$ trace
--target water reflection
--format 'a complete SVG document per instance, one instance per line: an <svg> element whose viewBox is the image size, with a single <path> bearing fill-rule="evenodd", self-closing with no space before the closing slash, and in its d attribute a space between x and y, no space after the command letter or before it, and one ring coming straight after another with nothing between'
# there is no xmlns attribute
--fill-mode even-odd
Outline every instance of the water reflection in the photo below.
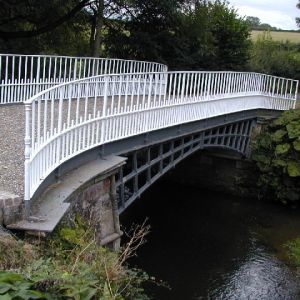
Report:
<svg viewBox="0 0 300 300"><path fill-rule="evenodd" d="M213 279L210 285L211 285L207 298L219 300L228 299L232 300L247 299L271 299L275 300L284 299L299 299L298 295L299 286L293 275L285 265L273 256L268 254L266 248L257 245L257 240L253 240L253 247L249 251L249 256L245 262L240 262L236 264L236 270L229 274L220 274L225 283L220 285L219 279ZM200 297L197 299L205 299L205 297Z"/></svg>
<svg viewBox="0 0 300 300"><path fill-rule="evenodd" d="M148 238L148 242L138 253L138 257L131 261L133 265L143 268L150 274L167 282L173 288L169 290L164 288L151 286L147 287L147 291L155 299L192 299L241 300L245 299L296 300L300 299L300 288L299 281L294 272L276 257L277 244L281 244L287 239L300 234L300 223L299 212L286 211L281 208L253 201L245 201L213 192L188 188L167 182L159 182L123 215L121 220L124 225L130 226L132 222L141 222L148 216L153 230Z"/></svg>

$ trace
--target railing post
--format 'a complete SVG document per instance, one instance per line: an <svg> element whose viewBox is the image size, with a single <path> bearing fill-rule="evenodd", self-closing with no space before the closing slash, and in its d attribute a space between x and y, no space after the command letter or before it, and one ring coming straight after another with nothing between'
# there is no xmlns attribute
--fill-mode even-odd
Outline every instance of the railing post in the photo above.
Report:
<svg viewBox="0 0 300 300"><path fill-rule="evenodd" d="M24 200L25 212L25 216L27 219L30 215L30 209L31 211L30 204L30 165L31 145L30 127L31 113L31 104L25 104L25 140L24 138L25 144L25 160L24 167L25 171L24 178Z"/></svg>

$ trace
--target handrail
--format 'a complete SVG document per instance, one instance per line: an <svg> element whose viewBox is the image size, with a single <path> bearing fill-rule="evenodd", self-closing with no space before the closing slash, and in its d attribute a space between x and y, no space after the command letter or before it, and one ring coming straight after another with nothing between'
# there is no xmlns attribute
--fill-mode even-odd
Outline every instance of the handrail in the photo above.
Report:
<svg viewBox="0 0 300 300"><path fill-rule="evenodd" d="M25 102L26 119L25 154L25 200L29 201L41 183L53 170L66 161L83 152L103 144L151 131L173 126L179 124L244 110L262 108L283 110L295 107L298 85L298 81L263 74L240 72L155 72L99 75L63 83L52 87L33 96Z"/></svg>
<svg viewBox="0 0 300 300"><path fill-rule="evenodd" d="M40 55L0 54L0 104L21 103L43 90L47 89L58 84L92 76L101 75L101 74L149 72L156 71L160 72L167 71L167 66L154 62L104 58L82 57L60 56Z"/></svg>
<svg viewBox="0 0 300 300"><path fill-rule="evenodd" d="M217 71L213 72L199 71L177 71L169 72L166 65L152 62L104 58L34 55L0 54L0 104L24 103L25 109L25 203L29 201L45 178L59 166L71 158L83 152L103 144L175 125L239 111L261 108L280 110L295 108L298 86L297 80L249 72Z"/></svg>

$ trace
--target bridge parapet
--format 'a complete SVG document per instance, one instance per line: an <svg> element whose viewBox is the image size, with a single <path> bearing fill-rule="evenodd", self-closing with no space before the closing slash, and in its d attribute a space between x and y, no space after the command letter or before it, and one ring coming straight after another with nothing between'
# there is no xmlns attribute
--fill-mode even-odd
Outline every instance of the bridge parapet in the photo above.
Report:
<svg viewBox="0 0 300 300"><path fill-rule="evenodd" d="M45 56L33 55L6 55L0 55L0 104L25 103L25 170L24 199L27 204L42 183L55 169L76 156L94 148L128 138L184 124L239 112L259 109L286 110L295 107L299 81L256 73L234 72L167 72L167 67L161 64L146 62L111 59Z"/></svg>
<svg viewBox="0 0 300 300"><path fill-rule="evenodd" d="M103 58L87 57L52 56L50 55L32 55L0 54L0 104L21 103L42 91L62 83L103 74L113 74L147 72L158 72L167 71L167 66L159 63L142 61Z"/></svg>
<svg viewBox="0 0 300 300"><path fill-rule="evenodd" d="M136 135L180 124L245 110L260 109L286 110L295 107L298 81L254 73L218 72L154 72L96 76L61 84L41 92L25 102L26 111L25 166L25 200L29 200L44 179L57 167L71 158L85 151L104 144Z"/></svg>

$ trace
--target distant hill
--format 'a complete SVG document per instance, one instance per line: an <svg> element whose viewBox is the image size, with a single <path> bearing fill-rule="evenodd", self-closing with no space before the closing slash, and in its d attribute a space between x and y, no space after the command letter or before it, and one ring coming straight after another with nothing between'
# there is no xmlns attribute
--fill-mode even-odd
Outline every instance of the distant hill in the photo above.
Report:
<svg viewBox="0 0 300 300"><path fill-rule="evenodd" d="M288 40L289 41L293 43L300 43L300 32L294 31L270 31L272 37L274 41L282 41L284 42ZM251 37L253 41L257 40L258 36L263 33L263 31L253 30L251 33Z"/></svg>

